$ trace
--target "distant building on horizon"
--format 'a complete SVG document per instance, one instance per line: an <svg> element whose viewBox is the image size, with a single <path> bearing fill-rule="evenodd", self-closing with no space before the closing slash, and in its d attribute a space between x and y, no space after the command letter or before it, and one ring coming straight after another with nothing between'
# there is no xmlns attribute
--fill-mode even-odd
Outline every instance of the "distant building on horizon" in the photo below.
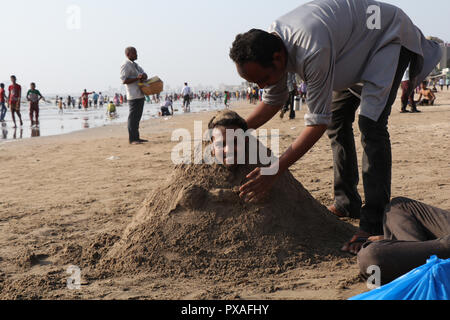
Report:
<svg viewBox="0 0 450 320"><path fill-rule="evenodd" d="M439 65L439 69L443 69L450 68L450 43L443 43L445 44L441 44L442 54L443 52L442 57Z"/></svg>

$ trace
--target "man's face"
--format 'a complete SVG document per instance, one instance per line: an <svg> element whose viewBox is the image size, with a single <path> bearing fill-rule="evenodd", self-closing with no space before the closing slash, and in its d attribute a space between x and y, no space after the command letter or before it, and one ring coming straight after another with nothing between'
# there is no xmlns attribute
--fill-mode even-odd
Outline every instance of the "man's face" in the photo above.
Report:
<svg viewBox="0 0 450 320"><path fill-rule="evenodd" d="M33 84L30 85L30 86L33 91L35 89L35 85Z"/></svg>
<svg viewBox="0 0 450 320"><path fill-rule="evenodd" d="M14 85L16 82L16 78L12 77L11 76L11 81Z"/></svg>
<svg viewBox="0 0 450 320"><path fill-rule="evenodd" d="M286 72L286 61L284 55L281 53L276 53L274 56L273 66L268 67L264 67L260 64L255 62L248 62L242 65L236 64L239 75L244 79L251 83L256 83L259 87L261 89L274 85L282 79Z"/></svg>
<svg viewBox="0 0 450 320"><path fill-rule="evenodd" d="M127 54L127 57L132 61L133 61L137 60L138 56L137 54L137 50L135 49L130 49Z"/></svg>

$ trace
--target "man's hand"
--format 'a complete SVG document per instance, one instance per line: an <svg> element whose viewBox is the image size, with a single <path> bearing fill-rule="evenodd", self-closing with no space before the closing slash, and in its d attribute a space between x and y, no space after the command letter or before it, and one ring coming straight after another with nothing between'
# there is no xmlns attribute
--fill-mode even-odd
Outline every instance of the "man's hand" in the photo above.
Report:
<svg viewBox="0 0 450 320"><path fill-rule="evenodd" d="M277 180L279 176L277 175L261 175L261 168L257 168L246 177L250 181L243 185L240 189L240 198L248 202L257 202L262 200L270 191Z"/></svg>
<svg viewBox="0 0 450 320"><path fill-rule="evenodd" d="M300 136L282 156L277 164L277 175L271 176L265 176L261 175L261 167L255 170L246 177L251 180L240 188L240 197L248 202L255 202L260 200L268 194L278 178L286 171L297 161L305 155L317 142L323 135L327 128L326 124L315 126L307 127Z"/></svg>

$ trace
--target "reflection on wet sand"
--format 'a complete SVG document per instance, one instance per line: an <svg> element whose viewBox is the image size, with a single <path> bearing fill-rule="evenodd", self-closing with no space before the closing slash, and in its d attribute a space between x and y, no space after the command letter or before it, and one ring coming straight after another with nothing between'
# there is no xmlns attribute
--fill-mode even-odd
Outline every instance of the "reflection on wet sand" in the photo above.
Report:
<svg viewBox="0 0 450 320"><path fill-rule="evenodd" d="M40 128L38 127L34 127L33 129L32 127L31 136L32 137L40 137L41 133L40 132Z"/></svg>
<svg viewBox="0 0 450 320"><path fill-rule="evenodd" d="M16 128L14 128L14 132L13 137L14 140L19 139L23 139L23 130L22 126L19 130ZM17 131L19 131L19 137L17 137Z"/></svg>
<svg viewBox="0 0 450 320"><path fill-rule="evenodd" d="M84 121L83 124L83 128L85 129L89 129L90 127L89 121L89 117L84 117L83 120Z"/></svg>
<svg viewBox="0 0 450 320"><path fill-rule="evenodd" d="M6 123L2 123L2 139L5 139L5 141L8 137L8 132Z"/></svg>

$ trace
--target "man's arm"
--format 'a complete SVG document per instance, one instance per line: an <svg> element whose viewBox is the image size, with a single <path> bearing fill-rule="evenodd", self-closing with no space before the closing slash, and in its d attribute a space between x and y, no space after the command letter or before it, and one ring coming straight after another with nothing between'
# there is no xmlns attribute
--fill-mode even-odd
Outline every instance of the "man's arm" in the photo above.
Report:
<svg viewBox="0 0 450 320"><path fill-rule="evenodd" d="M124 85L131 84L142 80L146 80L147 75L144 73L140 75L136 78L128 78L128 77L130 74L129 70L126 64L121 67L121 80L122 80Z"/></svg>
<svg viewBox="0 0 450 320"><path fill-rule="evenodd" d="M268 122L281 110L282 106L277 107L270 105L267 104L263 102L259 102L256 108L255 109L248 118L247 121L248 128L256 130Z"/></svg>
<svg viewBox="0 0 450 320"><path fill-rule="evenodd" d="M130 84L140 81L140 79L139 78L131 79L133 78L128 78L124 80L123 83L124 84Z"/></svg>
<svg viewBox="0 0 450 320"><path fill-rule="evenodd" d="M432 91L430 92L432 97L432 101L435 101L436 100L436 96L435 95Z"/></svg>
<svg viewBox="0 0 450 320"><path fill-rule="evenodd" d="M257 201L266 195L278 178L291 166L308 152L317 142L323 135L327 129L328 125L319 125L317 126L309 126L304 130L300 136L282 156L278 162L278 163L272 165L273 170L277 170L275 175L262 175L261 167L255 170L246 177L251 180L240 188L240 197L247 202Z"/></svg>
<svg viewBox="0 0 450 320"><path fill-rule="evenodd" d="M319 125L317 126L309 126L304 129L302 133L296 140L281 157L279 161L279 172L282 173L289 169L289 168L311 150L315 144L319 141L326 131L328 127L327 125Z"/></svg>

